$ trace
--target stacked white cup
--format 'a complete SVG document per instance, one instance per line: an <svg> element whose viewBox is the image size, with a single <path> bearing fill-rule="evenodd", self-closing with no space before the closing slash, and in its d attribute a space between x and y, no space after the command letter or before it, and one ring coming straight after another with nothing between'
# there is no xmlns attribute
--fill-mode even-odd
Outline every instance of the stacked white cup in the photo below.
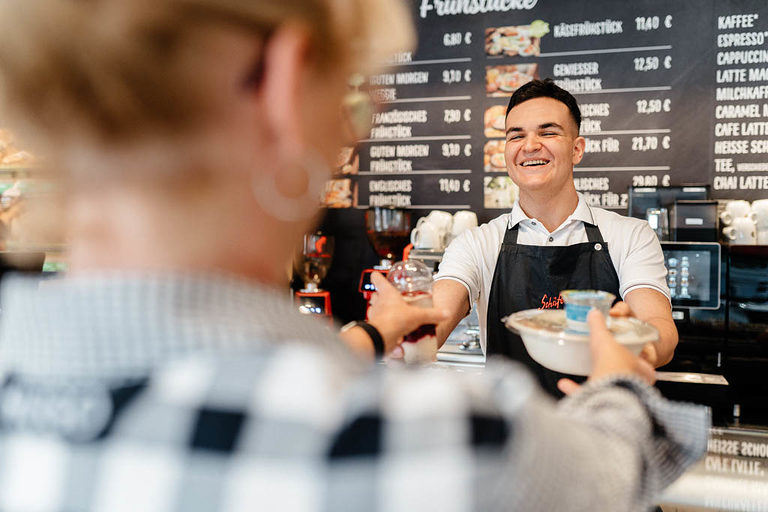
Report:
<svg viewBox="0 0 768 512"><path fill-rule="evenodd" d="M455 238L468 229L475 227L477 227L478 223L477 215L473 212L468 210L462 210L456 212L453 217L453 223L451 231L451 238Z"/></svg>
<svg viewBox="0 0 768 512"><path fill-rule="evenodd" d="M725 209L720 216L721 224L725 226L722 231L725 238L731 245L753 245L757 243L757 215L748 201L742 200L734 200L728 202Z"/></svg>
<svg viewBox="0 0 768 512"><path fill-rule="evenodd" d="M433 210L427 216L420 218L411 234L411 240L415 249L435 251L443 251L452 240L467 229L478 226L477 215L473 211L464 210L458 211L453 215L445 211Z"/></svg>
<svg viewBox="0 0 768 512"><path fill-rule="evenodd" d="M752 202L752 206L751 211L756 224L757 231L756 240L756 244L768 245L768 199L760 199Z"/></svg>
<svg viewBox="0 0 768 512"><path fill-rule="evenodd" d="M437 210L433 210L426 216L419 219L416 226L411 232L411 241L416 249L435 251L443 251L447 234L450 233L453 223L453 216L448 212Z"/></svg>

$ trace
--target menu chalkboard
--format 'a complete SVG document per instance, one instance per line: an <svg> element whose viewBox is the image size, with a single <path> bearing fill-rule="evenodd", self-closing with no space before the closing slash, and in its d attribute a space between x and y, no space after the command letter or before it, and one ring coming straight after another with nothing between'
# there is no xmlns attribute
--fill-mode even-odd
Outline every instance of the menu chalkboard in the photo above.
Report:
<svg viewBox="0 0 768 512"><path fill-rule="evenodd" d="M356 207L391 205L416 209L473 209L485 221L509 209L518 191L506 174L503 157L505 108L512 91L533 78L550 78L575 95L583 111L582 135L586 138L587 154L573 172L576 185L592 205L626 212L628 186L657 187L695 183L710 184L714 198L768 198L768 30L768 4L763 0L650 0L621 2L606 0L410 0L420 42L416 51L395 56L392 70L369 78L368 89L384 108L375 116L371 135L359 145Z"/></svg>

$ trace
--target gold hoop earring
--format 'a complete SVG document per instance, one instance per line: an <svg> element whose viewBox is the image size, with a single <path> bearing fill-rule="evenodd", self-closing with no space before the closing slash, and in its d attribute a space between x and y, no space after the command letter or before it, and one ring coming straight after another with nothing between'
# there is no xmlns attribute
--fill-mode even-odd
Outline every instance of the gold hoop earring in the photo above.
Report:
<svg viewBox="0 0 768 512"><path fill-rule="evenodd" d="M255 200L266 213L276 219L285 222L295 222L308 219L316 213L320 206L320 194L330 174L326 165L319 155L311 154L304 156L295 167L307 174L307 188L300 196L293 197L287 196L278 190L276 179L276 173L254 176L252 187Z"/></svg>

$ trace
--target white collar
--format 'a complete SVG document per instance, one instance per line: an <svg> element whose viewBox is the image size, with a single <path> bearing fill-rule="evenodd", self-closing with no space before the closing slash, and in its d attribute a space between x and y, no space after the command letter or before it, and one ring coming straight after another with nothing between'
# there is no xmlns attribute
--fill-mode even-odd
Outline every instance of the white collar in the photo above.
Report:
<svg viewBox="0 0 768 512"><path fill-rule="evenodd" d="M566 225L573 221L579 221L591 224L595 224L591 209L582 194L577 192L578 202L575 209L555 231L561 227ZM519 200L516 200L509 215L508 226L508 230L525 220L533 220L525 214L519 204Z"/></svg>

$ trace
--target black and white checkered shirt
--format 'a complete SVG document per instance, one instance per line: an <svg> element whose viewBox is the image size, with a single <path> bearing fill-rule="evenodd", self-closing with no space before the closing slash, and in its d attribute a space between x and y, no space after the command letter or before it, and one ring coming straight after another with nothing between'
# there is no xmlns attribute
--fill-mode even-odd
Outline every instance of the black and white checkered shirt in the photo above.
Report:
<svg viewBox="0 0 768 512"><path fill-rule="evenodd" d="M45 283L41 288L23 279L8 280L3 287L0 353L0 511L187 511L391 511L412 510L639 511L651 504L659 492L705 452L709 416L705 408L670 403L639 381L618 378L586 385L583 392L556 405L539 393L526 371L510 363L489 363L483 375L464 375L440 369L396 370L359 363L326 327L295 312L283 293L229 277L100 275Z"/></svg>

